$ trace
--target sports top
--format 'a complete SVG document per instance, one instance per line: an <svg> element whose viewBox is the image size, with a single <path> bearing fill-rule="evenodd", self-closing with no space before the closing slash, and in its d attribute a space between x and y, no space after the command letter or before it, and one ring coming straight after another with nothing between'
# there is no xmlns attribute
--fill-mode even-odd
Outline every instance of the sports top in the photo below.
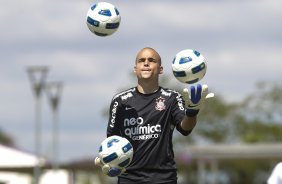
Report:
<svg viewBox="0 0 282 184"><path fill-rule="evenodd" d="M135 86L114 96L111 102L109 114L109 118L107 130L107 136L118 135L127 138L132 144L134 151L132 162L126 169L127 171L119 177L119 183L151 183L163 183L177 180L176 169L176 165L174 159L174 155L172 141L173 132L175 128L183 135L187 136L192 131L186 131L181 128L180 124L185 115L185 104L183 98L180 93L170 89L160 87L156 92L149 94L141 94Z"/></svg>

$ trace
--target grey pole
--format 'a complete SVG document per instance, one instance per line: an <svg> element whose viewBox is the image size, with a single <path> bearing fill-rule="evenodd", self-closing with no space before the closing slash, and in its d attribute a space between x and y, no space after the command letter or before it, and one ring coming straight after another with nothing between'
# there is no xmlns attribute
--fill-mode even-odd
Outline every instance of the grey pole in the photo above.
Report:
<svg viewBox="0 0 282 184"><path fill-rule="evenodd" d="M30 80L35 99L35 129L34 131L35 137L34 136L35 141L35 153L38 160L37 164L34 166L33 175L34 175L33 182L34 184L38 184L39 182L39 178L41 174L40 165L41 167L41 134L42 136L41 129L41 123L42 125L41 118L41 96L43 88L44 88L45 82L49 68L46 66L31 66L27 68L28 76Z"/></svg>
<svg viewBox="0 0 282 184"><path fill-rule="evenodd" d="M53 160L52 168L54 172L55 171L58 169L58 161L59 153L58 149L59 137L58 111L58 107L60 100L60 95L62 91L63 84L60 82L50 82L46 84L45 90L47 94L47 96L51 105L52 110L53 114L53 141L52 148L53 156L52 154Z"/></svg>

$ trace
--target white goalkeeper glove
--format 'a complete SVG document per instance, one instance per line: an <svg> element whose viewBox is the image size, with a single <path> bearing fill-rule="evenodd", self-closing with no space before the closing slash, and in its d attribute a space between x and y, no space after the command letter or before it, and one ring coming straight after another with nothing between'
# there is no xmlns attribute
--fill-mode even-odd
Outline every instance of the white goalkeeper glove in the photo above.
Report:
<svg viewBox="0 0 282 184"><path fill-rule="evenodd" d="M102 172L106 175L111 177L115 177L120 175L126 171L126 169L125 168L117 167L112 167L108 164L104 164L99 157L96 157L94 161L94 162L96 166L100 166L102 170Z"/></svg>
<svg viewBox="0 0 282 184"><path fill-rule="evenodd" d="M186 98L188 103L187 104L186 114L188 117L192 117L197 115L202 105L205 101L207 99L214 97L214 93L209 93L208 91L208 87L206 84L202 85L201 84L197 84L197 88L194 87L196 86L191 86L190 89L190 91L186 88L183 90L184 94L188 95L184 98Z"/></svg>

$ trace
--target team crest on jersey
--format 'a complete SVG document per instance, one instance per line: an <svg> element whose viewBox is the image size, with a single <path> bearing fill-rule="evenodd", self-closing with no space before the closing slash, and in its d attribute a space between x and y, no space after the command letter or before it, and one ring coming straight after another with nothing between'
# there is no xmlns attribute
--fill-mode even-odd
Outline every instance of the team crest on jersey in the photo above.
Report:
<svg viewBox="0 0 282 184"><path fill-rule="evenodd" d="M161 97L160 97L156 99L156 104L155 109L159 111L165 110L166 106L164 102L165 102L165 99Z"/></svg>

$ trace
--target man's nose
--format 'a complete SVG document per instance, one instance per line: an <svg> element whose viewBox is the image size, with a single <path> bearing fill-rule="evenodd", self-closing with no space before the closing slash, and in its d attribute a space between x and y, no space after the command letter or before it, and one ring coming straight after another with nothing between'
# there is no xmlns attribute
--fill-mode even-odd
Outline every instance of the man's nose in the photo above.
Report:
<svg viewBox="0 0 282 184"><path fill-rule="evenodd" d="M144 65L148 66L149 64L149 62L147 58L144 63Z"/></svg>

